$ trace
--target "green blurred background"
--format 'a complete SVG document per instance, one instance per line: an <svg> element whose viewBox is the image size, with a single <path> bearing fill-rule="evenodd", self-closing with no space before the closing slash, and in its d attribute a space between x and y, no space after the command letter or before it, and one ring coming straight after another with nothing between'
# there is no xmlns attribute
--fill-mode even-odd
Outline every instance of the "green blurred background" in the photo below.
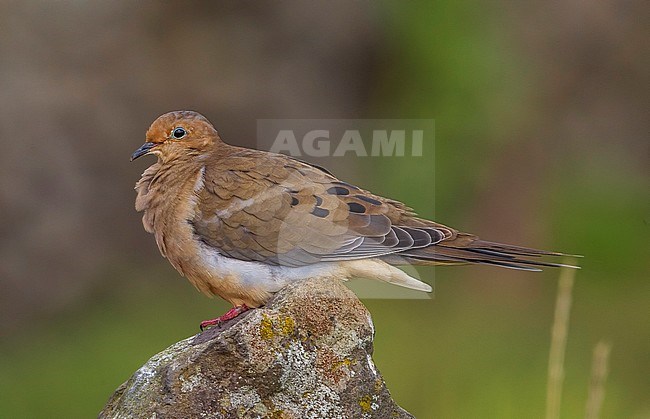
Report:
<svg viewBox="0 0 650 419"><path fill-rule="evenodd" d="M425 157L369 158L343 170L345 180L408 203L421 214L489 239L586 255L577 274L567 350L562 416L572 418L584 415L592 348L602 338L613 344L602 417L650 417L650 162L648 106L647 2L440 1L436 2L297 1L279 2L92 2L0 1L0 145L0 417L95 417L114 389L155 353L195 332L198 322L227 310L227 304L201 296L162 259L133 208L133 185L148 162L128 163L129 154L142 143L147 126L161 113L175 109L197 109L213 121L228 142L254 147L257 118L433 118L436 122L436 144L425 144ZM436 284L432 300L366 300L376 326L375 359L396 401L417 417L540 418L544 413L548 354L558 272L526 273L483 267L421 269L421 278Z"/></svg>

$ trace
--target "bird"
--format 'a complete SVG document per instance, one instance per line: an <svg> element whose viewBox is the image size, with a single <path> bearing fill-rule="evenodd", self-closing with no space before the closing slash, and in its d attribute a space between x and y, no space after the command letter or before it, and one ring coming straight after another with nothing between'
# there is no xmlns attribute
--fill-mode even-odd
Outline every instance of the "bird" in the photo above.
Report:
<svg viewBox="0 0 650 419"><path fill-rule="evenodd" d="M533 271L546 267L568 266L539 260L541 256L562 257L566 254L486 241L476 236L418 216L413 209L398 201L382 197L339 179L324 168L284 155L227 144L207 118L195 111L172 111L159 116L146 131L146 142L131 155L131 161L146 155L156 155L157 161L145 170L136 185L135 210L143 213L142 222L145 230L153 234L160 252L180 274L207 296L218 296L233 305L225 315L199 323L201 330L221 324L250 309L261 307L276 293L290 283L308 278L369 278L424 292L432 292L432 287L397 268L401 265L447 265L478 264Z"/></svg>

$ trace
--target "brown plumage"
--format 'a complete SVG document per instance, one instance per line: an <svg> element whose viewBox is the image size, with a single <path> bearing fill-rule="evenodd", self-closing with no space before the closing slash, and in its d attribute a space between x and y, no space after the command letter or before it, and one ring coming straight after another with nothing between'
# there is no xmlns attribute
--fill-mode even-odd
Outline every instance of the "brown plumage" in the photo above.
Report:
<svg viewBox="0 0 650 419"><path fill-rule="evenodd" d="M198 113L187 111L165 113L153 123L146 134L146 143L132 155L132 160L146 154L155 154L159 160L146 170L137 184L136 210L144 212L143 223L146 230L154 235L160 251L182 275L186 276L198 289L209 295L219 295L236 306L255 307L262 305L275 292L287 283L309 276L337 277L344 280L354 276L365 276L428 292L431 288L390 265L399 264L421 265L478 263L534 271L543 266L561 266L537 260L538 256L559 256L563 254L483 241L473 235L418 217L410 208L399 202L381 197L339 180L327 171L283 155L237 147L224 143L208 120Z"/></svg>

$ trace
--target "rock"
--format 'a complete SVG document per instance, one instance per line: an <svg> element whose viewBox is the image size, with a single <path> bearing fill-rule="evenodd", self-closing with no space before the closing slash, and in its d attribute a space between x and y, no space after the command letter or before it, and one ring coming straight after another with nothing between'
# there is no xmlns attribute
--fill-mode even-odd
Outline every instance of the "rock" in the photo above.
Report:
<svg viewBox="0 0 650 419"><path fill-rule="evenodd" d="M264 307L246 312L222 326L213 328L177 343L153 357L116 390L100 414L99 418L216 418L410 418L414 417L394 403L372 359L374 329L369 312L353 293L338 281L307 280L285 287Z"/></svg>

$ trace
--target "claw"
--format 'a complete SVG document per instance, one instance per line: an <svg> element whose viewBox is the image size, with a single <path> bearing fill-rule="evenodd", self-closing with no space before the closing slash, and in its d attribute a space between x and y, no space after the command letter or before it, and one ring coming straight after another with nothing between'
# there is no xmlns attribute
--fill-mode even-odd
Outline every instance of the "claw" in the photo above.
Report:
<svg viewBox="0 0 650 419"><path fill-rule="evenodd" d="M236 306L232 308L227 312L223 315L217 318L203 321L200 324L200 330L203 331L207 328L215 326L237 317L240 314L244 312L249 310L250 308L244 304L245 305Z"/></svg>

